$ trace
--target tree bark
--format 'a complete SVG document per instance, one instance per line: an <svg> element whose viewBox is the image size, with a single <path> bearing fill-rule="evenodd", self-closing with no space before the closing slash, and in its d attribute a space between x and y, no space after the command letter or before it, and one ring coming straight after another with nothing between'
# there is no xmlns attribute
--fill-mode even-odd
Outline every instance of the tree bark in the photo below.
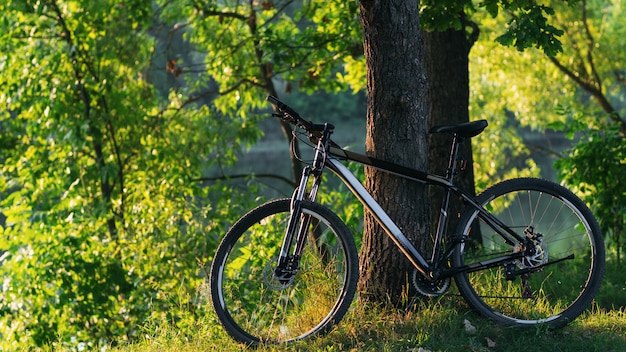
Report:
<svg viewBox="0 0 626 352"><path fill-rule="evenodd" d="M418 15L419 1L395 0L361 0L360 5L360 18L363 29L367 74L368 105L367 112L366 152L370 156L421 170L427 170L427 121L428 111L427 78L423 65L423 46ZM370 214L366 214L360 260L361 276L359 282L360 297L365 301L401 304L404 300L410 273L414 269L395 246ZM371 168L365 168L366 187L411 241L420 245L420 239L429 236L430 209L423 185Z"/></svg>
<svg viewBox="0 0 626 352"><path fill-rule="evenodd" d="M471 31L450 29L439 32L424 32L425 52L425 66L429 80L429 112L428 120L430 126L465 123L469 121L469 55L470 49L478 34L477 26L470 26L467 21L467 26L474 29ZM451 139L449 135L434 134L429 136L429 150L430 172L436 174L445 175L451 144ZM455 183L463 189L475 192L472 152L469 138L460 146L460 158L467 161L466 171L457 176ZM449 210L448 229L453 231L463 206L460 200L452 197ZM432 209L433 218L439 214L440 202L432 202ZM442 189L433 189L431 199L442 199Z"/></svg>

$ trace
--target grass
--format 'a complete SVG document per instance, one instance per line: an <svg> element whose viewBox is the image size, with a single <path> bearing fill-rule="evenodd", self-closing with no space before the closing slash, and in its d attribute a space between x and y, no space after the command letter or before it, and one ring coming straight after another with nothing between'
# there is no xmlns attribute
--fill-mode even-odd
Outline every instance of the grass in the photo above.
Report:
<svg viewBox="0 0 626 352"><path fill-rule="evenodd" d="M365 307L355 302L346 316L328 335L299 342L290 345L272 346L262 346L255 349L248 348L233 341L220 326L210 307L204 318L193 323L195 327L182 329L172 325L144 325L142 336L134 343L113 348L113 352L146 352L247 351L394 351L418 352L453 351L514 351L519 350L578 351L593 352L626 351L626 283L621 266L612 261L607 261L607 271L600 291L593 306L569 325L559 330L549 330L544 327L518 328L508 328L489 321L475 314L459 296L448 294L436 300L420 302L416 310L406 311L384 307Z"/></svg>
<svg viewBox="0 0 626 352"><path fill-rule="evenodd" d="M416 310L406 311L381 307L369 308L355 305L338 326L326 336L311 339L284 346L264 346L254 349L248 349L230 339L210 313L204 320L197 322L196 329L191 333L184 333L172 325L146 327L142 339L134 344L112 348L114 352L225 351L247 350L264 351L405 351L410 352L441 351L511 351L518 350L581 351L626 351L626 313L625 309L608 311L595 307L564 328L553 331L540 327L526 328L507 328L490 322L474 314L458 297L445 296L437 301L421 302Z"/></svg>

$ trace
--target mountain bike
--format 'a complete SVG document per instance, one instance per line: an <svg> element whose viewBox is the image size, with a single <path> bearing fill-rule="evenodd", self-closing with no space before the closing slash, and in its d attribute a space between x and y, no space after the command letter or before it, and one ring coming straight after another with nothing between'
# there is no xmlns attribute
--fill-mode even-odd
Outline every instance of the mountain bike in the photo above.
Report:
<svg viewBox="0 0 626 352"><path fill-rule="evenodd" d="M342 319L353 301L359 275L357 249L349 229L335 213L316 201L324 170L329 169L338 177L373 216L414 267L410 282L419 294L430 298L447 293L453 279L459 293L471 307L489 319L510 326L545 324L551 327L561 327L579 316L591 303L600 286L604 268L604 245L599 226L587 206L569 190L553 182L530 178L513 179L496 184L476 196L455 186L453 181L461 163L458 154L460 142L481 133L489 124L482 120L460 124L432 127L428 133L447 133L453 137L446 176L434 175L343 149L329 138L335 127L329 123L317 124L301 118L297 112L273 96L266 99L274 106L274 116L292 124L308 138L314 151L312 163L303 169L301 180L292 197L268 202L248 212L231 227L216 251L210 271L210 289L213 307L222 326L232 338L247 345L288 342L327 332ZM431 256L427 258L413 245L352 172L343 163L355 162L444 190ZM445 234L450 196L461 198L464 208L454 232Z"/></svg>

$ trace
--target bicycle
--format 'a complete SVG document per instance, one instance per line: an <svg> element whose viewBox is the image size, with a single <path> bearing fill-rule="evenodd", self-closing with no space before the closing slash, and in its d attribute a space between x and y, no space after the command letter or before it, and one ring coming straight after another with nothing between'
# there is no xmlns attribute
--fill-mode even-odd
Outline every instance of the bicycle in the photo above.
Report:
<svg viewBox="0 0 626 352"><path fill-rule="evenodd" d="M411 280L418 293L428 297L443 295L450 287L454 278L458 292L472 308L488 318L508 326L546 324L551 327L561 327L579 316L591 303L600 286L604 269L604 245L599 226L587 206L570 191L555 183L539 179L523 178L504 181L488 188L476 197L456 187L453 182L459 163L458 152L460 141L478 135L488 126L485 120L431 128L429 133L448 133L452 135L452 143L446 176L440 176L400 166L343 149L329 138L335 127L330 123L316 124L300 117L296 111L273 96L266 98L274 107L274 115L304 131L315 151L312 163L304 168L300 182L292 197L268 202L248 212L232 226L217 249L210 271L210 288L213 307L222 326L233 339L249 345L288 342L327 332L342 319L353 301L359 274L357 250L349 229L335 213L315 201L325 169L330 169L371 213L415 268ZM411 243L343 162L355 162L444 189L443 199L431 258L427 260ZM444 234L451 194L462 199L465 207L454 233Z"/></svg>

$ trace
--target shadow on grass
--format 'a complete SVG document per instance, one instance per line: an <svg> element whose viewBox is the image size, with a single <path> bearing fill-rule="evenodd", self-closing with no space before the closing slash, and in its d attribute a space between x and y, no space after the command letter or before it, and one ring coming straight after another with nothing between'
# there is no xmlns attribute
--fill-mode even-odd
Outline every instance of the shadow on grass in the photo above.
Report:
<svg viewBox="0 0 626 352"><path fill-rule="evenodd" d="M448 297L435 302L421 303L417 310L409 312L385 308L353 309L332 333L326 336L311 340L299 342L286 348L290 350L350 351L406 351L410 352L443 351L530 351L546 350L551 352L562 351L626 351L626 315L624 311L607 311L596 308L580 317L566 327L556 330L549 330L545 327L515 328L504 327L484 319L467 308L460 298ZM286 345L278 349L267 347L261 350L285 350Z"/></svg>

